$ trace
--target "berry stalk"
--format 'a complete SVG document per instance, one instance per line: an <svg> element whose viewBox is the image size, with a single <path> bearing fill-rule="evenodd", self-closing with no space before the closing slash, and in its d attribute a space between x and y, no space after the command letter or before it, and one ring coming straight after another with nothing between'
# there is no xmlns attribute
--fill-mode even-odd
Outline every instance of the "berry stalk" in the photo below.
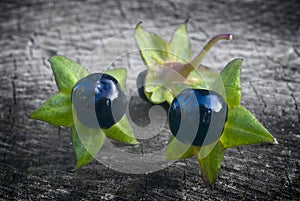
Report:
<svg viewBox="0 0 300 201"><path fill-rule="evenodd" d="M233 35L229 34L219 34L210 39L204 47L194 59L189 63L185 65L181 71L181 74L185 77L187 77L190 72L199 66L201 62L207 53L211 48L214 44L221 40L231 40L233 39Z"/></svg>

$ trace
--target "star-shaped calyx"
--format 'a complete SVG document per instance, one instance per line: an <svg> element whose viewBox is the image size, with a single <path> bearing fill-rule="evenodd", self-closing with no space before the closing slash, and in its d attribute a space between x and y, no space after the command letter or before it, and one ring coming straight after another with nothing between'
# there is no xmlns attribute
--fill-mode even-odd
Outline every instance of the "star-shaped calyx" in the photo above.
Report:
<svg viewBox="0 0 300 201"><path fill-rule="evenodd" d="M86 69L77 63L63 56L52 56L49 60L59 92L46 101L30 115L31 118L47 122L52 125L57 126L71 127L71 137L76 159L76 169L92 161L104 143L106 137L128 144L138 144L138 143L134 136L130 125L125 115L111 127L106 129L96 128L90 128L84 125L79 121L71 99L72 95L72 90L76 83L83 78L87 77L89 73ZM104 73L114 77L122 89L125 87L126 75L126 70L121 68L117 69L109 69L102 73Z"/></svg>
<svg viewBox="0 0 300 201"><path fill-rule="evenodd" d="M236 146L260 143L274 143L276 140L258 120L254 116L251 112L244 107L240 105L241 95L241 89L240 76L242 63L242 59L235 59L228 63L222 71L218 73L209 68L205 67L200 64L207 51L219 40L232 40L232 34L221 34L214 37L209 41L195 58L191 61L191 48L189 38L187 32L187 21L174 32L174 34L169 44L156 34L145 31L142 27L140 23L137 25L135 35L140 54L147 68L148 72L145 81L144 92L149 101L155 104L166 102L171 103L176 95L186 88L206 89L215 91L222 95L228 106L227 120L224 126L223 132L218 140L211 144L203 146L193 146L188 144L184 144L172 137L166 151L166 156L168 160L174 160L188 158L195 156L198 161L202 177L205 182L212 184L216 181L225 150ZM211 122L213 124L219 122Z"/></svg>

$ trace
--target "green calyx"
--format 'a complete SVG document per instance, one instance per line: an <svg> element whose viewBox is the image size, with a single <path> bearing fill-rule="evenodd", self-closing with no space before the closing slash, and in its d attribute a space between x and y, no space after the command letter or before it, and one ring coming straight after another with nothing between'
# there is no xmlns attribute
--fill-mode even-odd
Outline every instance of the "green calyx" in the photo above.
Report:
<svg viewBox="0 0 300 201"><path fill-rule="evenodd" d="M144 86L145 94L149 101L155 104L159 104L166 101L170 104L176 95L187 88L206 89L216 91L225 99L228 106L228 114L222 135L217 141L209 145L200 147L184 144L180 142L175 138L171 138L168 146L166 150L166 160L173 160L189 158L196 156L203 180L211 185L216 181L221 165L224 153L227 148L233 148L237 146L261 143L274 143L276 140L248 109L240 105L241 95L241 83L240 78L242 63L242 59L235 59L228 63L222 71L218 73L209 68L202 66L201 61L212 46L219 40L231 40L233 35L227 34L218 35L210 40L195 58L191 60L191 47L189 38L187 32L187 21L176 29L169 43L164 40L156 34L146 31L142 28L140 23L136 26L135 35L136 41L142 58L148 70ZM55 126L63 126L71 128L71 137L76 159L76 168L79 168L93 160L102 147L106 137L129 144L139 144L135 138L131 127L125 114L119 122L108 129L95 129L87 128L78 121L76 114L72 108L71 94L73 88L77 81L89 74L87 70L75 62L62 56L54 56L49 59L54 75L59 92L50 98L32 113L30 117L36 119L47 122ZM126 78L126 69L112 69L104 72L116 78L124 90Z"/></svg>
<svg viewBox="0 0 300 201"><path fill-rule="evenodd" d="M201 65L201 61L212 46L220 40L232 40L232 34L221 34L214 37L209 41L195 58L191 61L191 48L189 38L187 34L187 22L184 22L174 33L170 43L166 42L156 34L147 32L138 24L136 28L135 37L142 58L148 69L148 74L145 81L145 92L150 102L157 104L167 101L170 104L175 96L183 90L187 88L191 88L206 89L216 91L224 97L228 106L228 117L222 134L219 140L209 145L200 147L196 147L179 142L176 138L172 137L166 151L166 159L173 160L188 158L196 156L203 180L211 185L216 181L225 150L231 148L238 146L260 143L274 143L275 139L253 115L244 107L240 105L241 95L241 89L240 76L242 63L242 59L235 59L228 63L223 70L219 73Z"/></svg>
<svg viewBox="0 0 300 201"><path fill-rule="evenodd" d="M81 124L76 118L76 114L72 108L71 94L73 88L77 81L89 74L87 70L75 62L63 56L54 56L49 59L59 91L56 95L53 96L45 102L31 114L31 118L47 122L52 125L59 126L71 127L71 137L76 159L76 169L90 162L96 155L99 151L106 137L129 144L138 144L138 141L134 137L133 132L127 119L126 115L118 122L109 129L94 129L88 128ZM121 68L119 69L111 69L104 72L110 75L117 79L120 85L124 90L126 78L126 70Z"/></svg>
<svg viewBox="0 0 300 201"><path fill-rule="evenodd" d="M202 70L201 61L213 45L220 40L232 40L232 34L221 34L214 37L210 40L195 58L191 61L191 46L187 30L187 21L176 29L169 43L164 40L159 36L153 33L145 31L142 27L140 22L136 27L135 34L136 42L140 52L140 54L145 64L148 69L148 73L146 77L144 90L147 98L148 97L149 101L155 104L159 104L166 101L170 103L177 94L182 88L182 86L178 88L178 86L183 84L193 85L193 83L199 81L187 78L192 72ZM198 80L202 76L197 76ZM173 86L177 84L177 88Z"/></svg>

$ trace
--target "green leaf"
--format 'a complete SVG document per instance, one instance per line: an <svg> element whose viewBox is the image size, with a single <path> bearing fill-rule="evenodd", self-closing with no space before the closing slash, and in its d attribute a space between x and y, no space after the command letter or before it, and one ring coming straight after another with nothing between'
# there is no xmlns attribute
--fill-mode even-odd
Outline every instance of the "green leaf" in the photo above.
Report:
<svg viewBox="0 0 300 201"><path fill-rule="evenodd" d="M188 76L186 80L186 83L190 85L192 88L203 89L207 89L212 90L217 92L225 98L226 96L224 86L222 79L222 77L216 72L210 68L200 65L198 68L192 71L191 72Z"/></svg>
<svg viewBox="0 0 300 201"><path fill-rule="evenodd" d="M197 150L197 158L199 159L203 159L209 155L215 147L218 142L218 140L210 144L204 146L198 147L196 147L200 150Z"/></svg>
<svg viewBox="0 0 300 201"><path fill-rule="evenodd" d="M187 63L190 61L191 57L191 47L187 31L187 21L179 27L174 33L170 43L170 45L169 60L173 62L176 61L176 62Z"/></svg>
<svg viewBox="0 0 300 201"><path fill-rule="evenodd" d="M166 97L165 99L166 95L165 97L164 94L165 89L161 87L157 87L157 89L156 87L154 91L153 89L150 99L151 97L151 102L155 104L159 104L166 101Z"/></svg>
<svg viewBox="0 0 300 201"><path fill-rule="evenodd" d="M139 143L135 138L133 134L132 128L131 128L129 123L126 117L126 115L124 115L120 121L115 124L111 127L107 129L103 129L103 131L107 137L108 137L115 140L129 144L137 144Z"/></svg>
<svg viewBox="0 0 300 201"><path fill-rule="evenodd" d="M96 129L92 129L85 126L78 120L76 112L74 112L73 115L74 123L71 128L72 140L74 150L76 158L76 168L78 168L88 163L95 158L96 155L99 151L103 144L105 140L105 136L101 129L100 128Z"/></svg>
<svg viewBox="0 0 300 201"><path fill-rule="evenodd" d="M65 57L61 56L54 56L49 59L55 78L59 91L66 94L70 94L72 90L73 87L78 80L88 75L88 71L80 65L77 63Z"/></svg>
<svg viewBox="0 0 300 201"><path fill-rule="evenodd" d="M115 69L110 69L105 71L105 73L110 75L114 77L116 79L123 90L125 88L126 78L127 74L126 69L122 68L119 68Z"/></svg>
<svg viewBox="0 0 300 201"><path fill-rule="evenodd" d="M73 147L75 153L76 159L76 169L80 168L80 167L85 165L93 160L93 159L99 151L105 140L105 136L100 129L90 129L84 126L78 121L77 120L73 126L72 124L71 131L71 136Z"/></svg>
<svg viewBox="0 0 300 201"><path fill-rule="evenodd" d="M30 117L31 118L44 121L49 123L55 126L63 126L70 127L73 122L72 111L70 95L65 94L61 93L57 93L59 94L54 95L33 112Z"/></svg>
<svg viewBox="0 0 300 201"><path fill-rule="evenodd" d="M173 95L170 91L166 90L164 93L164 99L168 102L166 103L171 104L174 98L174 93Z"/></svg>
<svg viewBox="0 0 300 201"><path fill-rule="evenodd" d="M173 100L175 92L174 89L174 85L177 83L182 83L184 79L177 71L171 69L166 67L156 66L152 66L152 68L148 70L148 72L146 76L144 88L145 92L149 93L151 94L150 99L149 101L155 104L159 104L167 101L169 102Z"/></svg>
<svg viewBox="0 0 300 201"><path fill-rule="evenodd" d="M184 90L187 89L188 89L193 87L185 83L175 82L177 83L173 83L172 86L171 91L172 89L172 95L175 96L176 96Z"/></svg>
<svg viewBox="0 0 300 201"><path fill-rule="evenodd" d="M49 99L33 112L30 117L34 119L42 120L51 124L55 126L65 126L69 127L73 123L71 101L71 92L73 87L77 81L88 74L88 71L81 66L75 62L69 59L62 56L54 56L49 59L55 78L58 87L60 92Z"/></svg>
<svg viewBox="0 0 300 201"><path fill-rule="evenodd" d="M240 104L241 96L241 92L240 75L241 71L242 59L234 59L233 61L229 62L221 72L220 74L222 78L225 89L226 97L226 101L230 109L231 108L241 105Z"/></svg>
<svg viewBox="0 0 300 201"><path fill-rule="evenodd" d="M142 57L144 62L147 66L148 68L154 65L160 64L164 63L168 55L169 48L169 44L165 41L159 36L153 33L145 31L141 26L141 22L136 26L135 33L135 37L141 56Z"/></svg>
<svg viewBox="0 0 300 201"><path fill-rule="evenodd" d="M204 66L200 66L196 69L192 71L191 71L186 80L186 83L190 84L192 86L199 88L209 89L215 82L219 77L219 74L210 68Z"/></svg>
<svg viewBox="0 0 300 201"><path fill-rule="evenodd" d="M194 156L194 150L193 146L185 144L182 143L172 136L169 144L166 150L166 159L169 160L173 160L189 158L193 156Z"/></svg>
<svg viewBox="0 0 300 201"><path fill-rule="evenodd" d="M218 177L218 173L220 169L224 153L224 148L220 142L218 142L209 154L204 158L202 158L200 153L199 152L197 156L199 167L200 165L201 176L205 182L210 183L208 184L213 184L217 178Z"/></svg>
<svg viewBox="0 0 300 201"><path fill-rule="evenodd" d="M259 143L269 143L274 142L274 138L264 127L247 109L242 106L239 106L228 110L228 118L222 135L220 139L225 148L230 148L242 145L254 144Z"/></svg>
<svg viewBox="0 0 300 201"><path fill-rule="evenodd" d="M140 143L134 138L133 132L128 121L126 117L126 115L124 115L121 120L111 127L112 128L107 129L103 129L103 130L107 137L109 137L115 140L130 144L136 144ZM125 87L126 80L127 74L126 69L122 68L118 68L120 69L110 69L105 71L105 73L109 74L117 79L122 89L126 88ZM146 97L149 93L145 93Z"/></svg>
<svg viewBox="0 0 300 201"><path fill-rule="evenodd" d="M195 88L208 89L208 87L202 76L200 71L196 70L193 70L188 76L186 80L186 83L190 85L191 87Z"/></svg>
<svg viewBox="0 0 300 201"><path fill-rule="evenodd" d="M71 137L73 148L75 153L76 161L76 169L87 164L93 160L93 156L87 151L85 147L82 143L79 137L75 127L73 125L71 128Z"/></svg>

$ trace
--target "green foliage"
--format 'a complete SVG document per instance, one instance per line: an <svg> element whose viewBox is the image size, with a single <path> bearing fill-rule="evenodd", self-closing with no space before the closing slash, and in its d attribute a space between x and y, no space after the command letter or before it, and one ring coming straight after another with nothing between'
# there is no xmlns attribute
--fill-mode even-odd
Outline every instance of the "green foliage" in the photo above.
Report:
<svg viewBox="0 0 300 201"><path fill-rule="evenodd" d="M201 65L195 67L189 63L191 59L191 47L187 31L187 21L174 32L174 34L169 44L156 34L146 31L142 28L140 23L136 26L135 37L141 56L148 70L145 82L145 93L147 97L152 103L159 104L166 101L171 104L174 97L183 90L190 87L213 90L222 95L228 105L228 117L222 134L219 140L209 145L201 147L197 147L181 143L175 138L171 138L170 142L166 150L166 156L167 160L173 160L189 158L195 156L197 157L202 177L205 182L213 184L217 178L225 150L233 147L258 143L271 143L275 141L274 137L263 126L246 108L240 105L241 95L241 87L240 78L242 59L235 59L227 64L220 74L208 68ZM106 137L129 144L138 144L128 121L126 115L118 122L109 129L90 129L81 124L77 119L76 115L72 110L71 93L73 87L78 80L88 75L88 71L75 62L62 56L54 56L49 59L59 91L59 92L44 103L31 114L31 118L45 121L55 126L62 126L71 127L71 137L76 159L76 169L92 161L101 148L106 138ZM126 76L126 69L112 69L104 72L116 78L123 89L125 88ZM220 38L217 38L207 45L208 49ZM196 58L199 63L205 52ZM219 36L223 37L232 36L227 34Z"/></svg>
<svg viewBox="0 0 300 201"><path fill-rule="evenodd" d="M72 143L76 158L76 169L77 169L85 165L93 160L103 144L105 139L105 135L102 133L101 129L90 129L84 126L77 121L76 121L72 127L71 128L71 135Z"/></svg>
<svg viewBox="0 0 300 201"><path fill-rule="evenodd" d="M169 49L170 49L169 44L165 41L159 36L153 33L148 32L144 30L141 26L140 22L136 27L135 32L135 36L138 47L139 47L140 53L144 61L149 69L152 65L163 64L164 62L167 58Z"/></svg>
<svg viewBox="0 0 300 201"><path fill-rule="evenodd" d="M125 115L122 119L109 129L101 130L103 129L90 129L81 124L77 119L75 111L72 108L71 96L72 90L77 81L88 75L88 71L77 63L69 59L62 56L54 56L49 59L59 91L58 93L49 99L32 113L30 117L47 122L55 126L60 126L71 127L71 137L76 159L76 169L88 163L96 156L104 142L106 136L115 140L130 144L136 144L138 143L134 137L131 127ZM104 72L116 78L121 87L124 89L126 80L126 69L111 69Z"/></svg>
<svg viewBox="0 0 300 201"><path fill-rule="evenodd" d="M240 59L235 59L228 64L220 74L220 76L216 73L206 68L201 68L197 71L192 71L188 78L188 82L191 87L208 89L217 91L224 96L229 107L228 112L228 117L221 137L217 143L207 147L197 147L198 152L194 152L194 154L190 150L192 146L186 145L180 145L180 143L174 143L172 139L169 145L166 154L168 159L173 160L190 157L195 154L197 155L202 177L206 182L211 184L215 182L220 168L224 152L226 148L231 148L242 145L261 143L270 143L274 142L274 138L247 109L240 105L241 94L240 75L242 60Z"/></svg>
<svg viewBox="0 0 300 201"><path fill-rule="evenodd" d="M201 147L194 147L190 145L183 144L174 138L171 139L166 151L166 159L173 160L188 158L196 155L200 168L202 177L206 182L211 184L215 182L220 168L225 149L247 144L264 143L274 142L274 138L258 121L249 111L240 105L241 95L241 87L240 78L242 59L235 59L227 64L223 70L219 73L201 65L197 66L190 65L191 59L191 50L189 38L187 32L187 23L184 23L175 31L171 40L170 44L167 43L156 34L145 31L139 24L135 35L141 55L148 69L148 73L145 82L145 91L150 102L155 104L159 104L166 101L170 104L174 97L183 90L187 88L195 88L212 90L217 92L223 96L228 106L228 118L225 124L223 132L219 140L210 145ZM217 41L221 39L231 39L232 36L228 34L221 34L214 38L211 43L207 44L208 49ZM197 61L205 55L207 51L202 51ZM168 54L164 53L168 50Z"/></svg>
<svg viewBox="0 0 300 201"><path fill-rule="evenodd" d="M49 99L31 114L30 118L41 120L49 123L55 126L63 126L70 127L73 122L71 104L71 92L73 87L78 80L88 75L88 71L84 68L78 64L71 60L62 56L54 56L49 59L55 78L59 91L60 92Z"/></svg>
<svg viewBox="0 0 300 201"><path fill-rule="evenodd" d="M103 131L107 137L108 137L115 140L129 144L138 144L138 142L135 138L133 134L133 132L127 119L125 115L124 115L122 119L110 128L106 129L103 129Z"/></svg>
<svg viewBox="0 0 300 201"><path fill-rule="evenodd" d="M55 126L63 126L68 127L72 125L73 121L71 106L71 101L70 96L67 95L63 93L59 92L59 93L55 95L50 98L31 114L31 118L47 122Z"/></svg>
<svg viewBox="0 0 300 201"><path fill-rule="evenodd" d="M253 116L249 110L242 106L238 106L232 109L229 109L228 114L228 119L225 126L223 133L220 139L225 148L230 148L242 145L254 144L259 143L270 143L274 142L274 138L260 122Z"/></svg>
<svg viewBox="0 0 300 201"><path fill-rule="evenodd" d="M191 50L189 38L187 32L187 23L185 23L178 28L174 33L170 43L168 43L160 37L154 33L148 32L142 28L140 23L136 26L135 35L136 42L143 60L148 69L148 71L145 82L145 93L150 102L155 104L159 104L167 101L169 103L173 100L174 96L174 92L169 90L172 89L172 84L176 82L182 82L183 77L177 71L177 67L189 61L191 56ZM175 67L172 67L172 63L174 63ZM173 78L170 80L167 78Z"/></svg>
<svg viewBox="0 0 300 201"><path fill-rule="evenodd" d="M182 143L172 136L170 140L170 142L166 150L166 159L169 160L173 160L189 158L193 156L194 156L194 151L193 146L185 144Z"/></svg>
<svg viewBox="0 0 300 201"><path fill-rule="evenodd" d="M77 63L65 57L61 56L54 56L49 59L49 61L55 77L56 83L60 92L67 94L71 93L73 87L78 80L88 75L88 71L80 65Z"/></svg>
<svg viewBox="0 0 300 201"><path fill-rule="evenodd" d="M170 47L169 60L178 62L183 63L189 62L191 59L191 47L187 31L187 22L186 22L180 26L179 27L174 33L170 43Z"/></svg>
<svg viewBox="0 0 300 201"><path fill-rule="evenodd" d="M240 105L241 93L240 75L242 62L242 59L234 59L233 61L229 62L221 72L220 75L221 75L225 90L226 94L226 101L229 107L232 108L237 106Z"/></svg>
<svg viewBox="0 0 300 201"><path fill-rule="evenodd" d="M212 151L204 158L202 158L198 152L197 156L198 162L201 172L201 176L205 182L210 183L208 184L213 184L217 178L219 170L220 170L221 164L223 157L225 148L224 150L224 148L220 142L218 142L214 147Z"/></svg>

